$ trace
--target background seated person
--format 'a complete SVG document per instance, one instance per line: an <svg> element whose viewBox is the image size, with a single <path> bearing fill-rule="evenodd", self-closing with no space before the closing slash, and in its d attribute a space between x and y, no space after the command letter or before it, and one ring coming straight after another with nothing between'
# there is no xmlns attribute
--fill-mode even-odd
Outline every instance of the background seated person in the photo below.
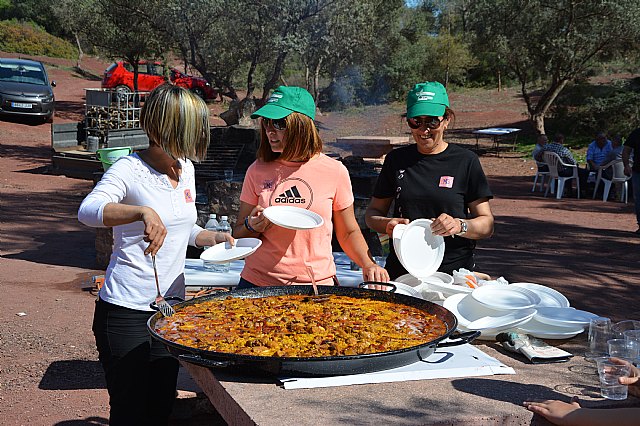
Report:
<svg viewBox="0 0 640 426"><path fill-rule="evenodd" d="M577 163L570 150L563 145L564 141L564 135L561 133L556 133L552 142L550 143L546 143L538 153L535 159L540 162L544 162L543 154L548 151L556 153L561 158L562 162L567 164L576 165ZM588 175L588 171L579 167L578 168L578 175L579 177L581 190L586 194L586 183ZM574 173L571 168L558 165L558 175L564 177L570 176Z"/></svg>
<svg viewBox="0 0 640 426"><path fill-rule="evenodd" d="M608 153L605 159L602 163L601 166L605 165L615 160L622 161L622 154L623 150L622 141L622 137L618 134L611 138L612 149ZM602 176L607 179L611 179L613 175L613 171L612 168L608 168L603 171Z"/></svg>
<svg viewBox="0 0 640 426"><path fill-rule="evenodd" d="M593 141L589 144L586 155L587 165L587 169L591 171L597 170L600 165L604 164L608 154L612 149L611 141L608 140L604 132L599 132Z"/></svg>
<svg viewBox="0 0 640 426"><path fill-rule="evenodd" d="M537 167L539 172L548 172L549 170L547 165L543 162L539 162L536 158L538 154L546 144L548 141L548 137L544 134L540 134L537 138L535 147L532 152L532 156L537 163Z"/></svg>

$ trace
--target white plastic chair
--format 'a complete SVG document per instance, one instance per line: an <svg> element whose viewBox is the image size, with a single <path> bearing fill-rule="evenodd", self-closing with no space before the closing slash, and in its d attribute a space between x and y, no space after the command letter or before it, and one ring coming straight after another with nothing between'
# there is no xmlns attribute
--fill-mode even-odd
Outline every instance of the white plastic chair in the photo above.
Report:
<svg viewBox="0 0 640 426"><path fill-rule="evenodd" d="M593 199L595 199L598 187L601 181L604 183L603 196L603 201L607 201L612 183L620 183L622 187L622 191L621 198L626 204L628 200L628 186L627 182L631 177L624 174L624 165L622 160L614 160L599 167L597 174L593 196ZM612 175L611 179L608 179L603 176L603 172L608 168L612 168Z"/></svg>
<svg viewBox="0 0 640 426"><path fill-rule="evenodd" d="M577 165L568 164L564 163L556 153L548 151L543 152L543 158L549 169L550 180L545 193L545 197L547 196L550 186L553 195L554 184L557 180L557 185L556 198L561 199L563 193L565 182L572 179L576 179L577 198L580 198L580 185ZM571 168L573 172L571 176L559 176L558 171L558 165L568 168Z"/></svg>
<svg viewBox="0 0 640 426"><path fill-rule="evenodd" d="M546 163L536 161L537 170L535 175L533 184L531 192L535 192L536 184L538 183L540 192L542 192L545 186L545 177L549 175L549 171L540 171L540 167L546 166ZM538 181L540 178L539 183Z"/></svg>

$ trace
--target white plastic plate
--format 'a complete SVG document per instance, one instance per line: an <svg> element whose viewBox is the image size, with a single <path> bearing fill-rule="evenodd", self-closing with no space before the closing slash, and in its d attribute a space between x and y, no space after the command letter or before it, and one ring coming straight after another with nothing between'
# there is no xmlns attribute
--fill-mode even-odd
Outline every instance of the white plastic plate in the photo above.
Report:
<svg viewBox="0 0 640 426"><path fill-rule="evenodd" d="M322 217L316 213L306 209L295 207L277 205L279 206L271 206L264 209L263 213L272 223L285 228L295 230L306 230L320 227L324 222Z"/></svg>
<svg viewBox="0 0 640 426"><path fill-rule="evenodd" d="M254 238L241 238L235 240L235 244L232 248L228 242L220 243L210 247L202 252L200 259L216 263L226 263L235 260L242 259L252 254L261 246L262 242L260 239Z"/></svg>
<svg viewBox="0 0 640 426"><path fill-rule="evenodd" d="M422 280L419 279L415 277L410 274L405 274L401 276L400 276L395 279L395 282L406 284L413 287L416 287L422 284Z"/></svg>
<svg viewBox="0 0 640 426"><path fill-rule="evenodd" d="M477 302L468 294L459 293L446 298L442 305L444 307L453 313L458 318L459 328L462 331L470 331L469 325L475 321L485 317L492 317L507 316L516 313L511 311L500 311L491 309ZM535 313L535 309L527 309L525 314L520 318L516 320L515 318L510 316L504 320L503 324L494 328L489 328L479 329L481 333L480 339L491 339L501 332L508 329L514 328L518 325L527 322ZM493 324L498 324L496 320L485 320L489 326L489 321L495 321Z"/></svg>
<svg viewBox="0 0 640 426"><path fill-rule="evenodd" d="M418 219L411 222L403 232L400 242L400 250L398 253L398 258L405 269L412 275L419 278L427 277L435 273L441 265L443 259L445 248L444 239L440 236L433 235L430 228L432 221L427 219Z"/></svg>
<svg viewBox="0 0 640 426"><path fill-rule="evenodd" d="M566 327L555 326L537 321L535 315L531 320L523 324L517 326L517 330L538 338L549 339L568 339L574 337L584 331L583 327L574 325Z"/></svg>
<svg viewBox="0 0 640 426"><path fill-rule="evenodd" d="M538 305L541 301L540 297L533 292L524 288L517 287L513 288L505 285L486 285L475 289L471 292L471 296L478 302L490 308L496 309L509 310L523 309L532 308Z"/></svg>
<svg viewBox="0 0 640 426"><path fill-rule="evenodd" d="M398 224L393 228L392 237L393 245L395 253L399 256L400 250L400 243L402 235L406 229L408 225L404 224Z"/></svg>
<svg viewBox="0 0 640 426"><path fill-rule="evenodd" d="M541 303L536 307L569 307L570 305L569 301L563 294L556 290L543 285L532 283L521 282L509 284L510 285L527 289L532 291L540 297Z"/></svg>
<svg viewBox="0 0 640 426"><path fill-rule="evenodd" d="M485 316L475 320L468 324L467 327L472 330L495 329L504 329L525 323L531 319L535 314L536 310L532 308L525 309L514 311L510 311L507 314L494 316Z"/></svg>
<svg viewBox="0 0 640 426"><path fill-rule="evenodd" d="M538 321L542 323L558 326L562 326L566 327L571 326L580 326L584 327L588 326L591 319L599 316L586 311L579 310L569 307L560 308L552 307L541 307L537 309L538 312L534 318Z"/></svg>

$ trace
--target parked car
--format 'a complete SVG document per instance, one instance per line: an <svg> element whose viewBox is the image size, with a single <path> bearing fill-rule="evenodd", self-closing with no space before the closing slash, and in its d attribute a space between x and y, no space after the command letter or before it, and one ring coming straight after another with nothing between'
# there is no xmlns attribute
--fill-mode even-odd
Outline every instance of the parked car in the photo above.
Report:
<svg viewBox="0 0 640 426"><path fill-rule="evenodd" d="M38 61L8 58L0 58L0 114L9 115L39 117L46 121L50 120L54 112L54 95L52 87L56 85L55 81L50 82L44 65Z"/></svg>
<svg viewBox="0 0 640 426"><path fill-rule="evenodd" d="M119 92L129 93L134 90L134 77L133 68L130 63L123 61L112 63L105 71L101 86L104 89L114 89ZM203 78L188 75L181 72L174 68L169 68L168 76L171 81L178 86L186 88L190 90L205 100L216 99L219 93ZM163 65L157 62L140 61L138 71L138 91L150 91L161 84L165 82L165 70Z"/></svg>

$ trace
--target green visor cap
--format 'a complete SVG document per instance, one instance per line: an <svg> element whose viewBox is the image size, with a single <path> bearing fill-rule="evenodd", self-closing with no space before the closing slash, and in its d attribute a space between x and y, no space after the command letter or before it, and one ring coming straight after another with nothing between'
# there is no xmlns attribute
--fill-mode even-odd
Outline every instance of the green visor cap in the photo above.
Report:
<svg viewBox="0 0 640 426"><path fill-rule="evenodd" d="M408 93L406 102L407 106L407 118L411 118L419 116L443 116L445 111L445 107L449 107L449 99L445 88L440 82L425 82L416 84L412 90Z"/></svg>
<svg viewBox="0 0 640 426"><path fill-rule="evenodd" d="M262 117L270 119L280 119L284 118L293 112L297 112L305 115L315 120L315 111L316 109L314 100L310 93L301 87L287 86L279 86L272 94L265 105L252 114L250 118L254 118Z"/></svg>

